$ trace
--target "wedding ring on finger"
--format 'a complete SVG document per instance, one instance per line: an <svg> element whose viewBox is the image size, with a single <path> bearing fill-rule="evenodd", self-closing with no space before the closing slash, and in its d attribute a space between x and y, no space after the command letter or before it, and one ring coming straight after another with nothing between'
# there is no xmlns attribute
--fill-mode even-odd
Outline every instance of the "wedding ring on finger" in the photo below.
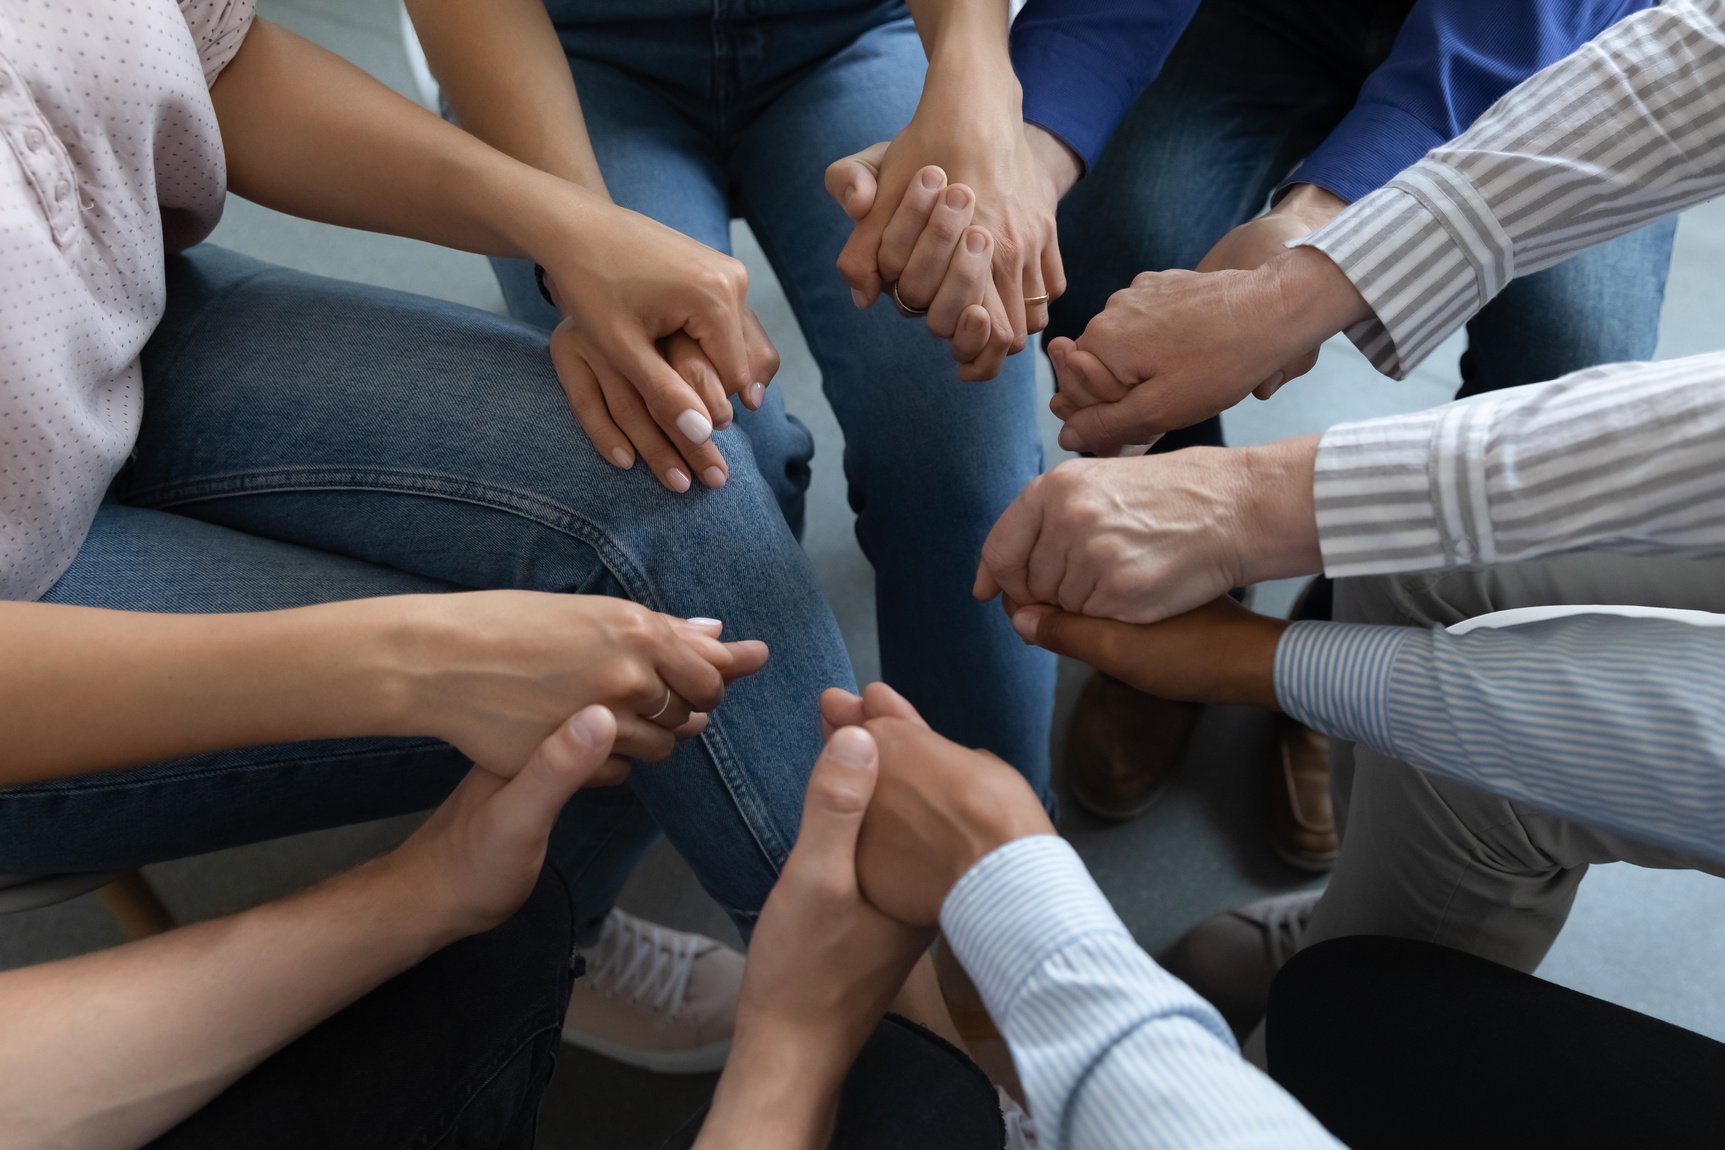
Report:
<svg viewBox="0 0 1725 1150"><path fill-rule="evenodd" d="M673 695L671 689L667 687L665 700L659 709L651 715L646 717L647 721L651 722L660 718L671 706Z"/></svg>
<svg viewBox="0 0 1725 1150"><path fill-rule="evenodd" d="M1041 306L1047 306L1050 302L1050 295L1045 293L1040 295L1027 297L1023 300L1026 307Z"/></svg>
<svg viewBox="0 0 1725 1150"><path fill-rule="evenodd" d="M891 288L890 295L899 314L905 318L922 318L928 314L928 308L914 308L903 301L899 293L898 283L895 281Z"/></svg>

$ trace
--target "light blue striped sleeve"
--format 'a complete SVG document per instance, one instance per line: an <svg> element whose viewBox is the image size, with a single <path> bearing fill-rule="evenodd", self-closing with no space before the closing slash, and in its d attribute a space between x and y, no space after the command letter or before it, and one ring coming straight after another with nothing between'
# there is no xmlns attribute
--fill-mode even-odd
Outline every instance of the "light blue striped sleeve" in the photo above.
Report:
<svg viewBox="0 0 1725 1150"><path fill-rule="evenodd" d="M1291 625L1277 648L1275 688L1284 712L1319 731L1365 744L1419 768L1488 790L1582 824L1710 858L1725 859L1725 626L1700 626L1667 618L1579 614L1457 634L1442 630L1308 622Z"/></svg>
<svg viewBox="0 0 1725 1150"><path fill-rule="evenodd" d="M1341 1146L1291 1096L1241 1058L1230 1033L1215 1009L1149 958L1136 944L1067 842L1047 835L1016 840L987 855L960 880L944 903L940 922L950 945L973 979L1012 1050L1044 1150L1116 1150L1121 1147L1220 1148L1275 1150Z"/></svg>

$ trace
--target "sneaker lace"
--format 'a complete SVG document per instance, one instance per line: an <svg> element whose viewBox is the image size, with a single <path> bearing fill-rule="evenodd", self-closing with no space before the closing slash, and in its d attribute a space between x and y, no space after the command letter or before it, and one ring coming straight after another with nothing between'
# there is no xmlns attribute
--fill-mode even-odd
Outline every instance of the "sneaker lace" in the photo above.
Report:
<svg viewBox="0 0 1725 1150"><path fill-rule="evenodd" d="M590 952L587 975L593 979L593 989L614 996L625 997L675 1018L681 1010L699 939L694 936L669 931L614 909L605 921L598 945Z"/></svg>
<svg viewBox="0 0 1725 1150"><path fill-rule="evenodd" d="M1279 969L1298 949L1299 941L1318 902L1315 897L1310 899L1284 901L1270 905L1266 910L1264 922L1266 942L1273 965Z"/></svg>

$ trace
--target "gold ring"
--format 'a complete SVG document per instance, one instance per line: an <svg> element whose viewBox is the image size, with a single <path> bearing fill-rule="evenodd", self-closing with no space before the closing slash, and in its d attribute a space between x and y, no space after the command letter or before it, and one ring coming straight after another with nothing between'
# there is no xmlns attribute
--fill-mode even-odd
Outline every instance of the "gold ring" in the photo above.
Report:
<svg viewBox="0 0 1725 1150"><path fill-rule="evenodd" d="M647 717L648 722L656 720L668 710L671 704L672 698L672 691L668 686L664 702L658 710L653 714Z"/></svg>
<svg viewBox="0 0 1725 1150"><path fill-rule="evenodd" d="M900 315L906 318L921 318L928 314L928 308L919 309L912 307L903 301L899 294L898 285L895 281L891 289L890 295Z"/></svg>
<svg viewBox="0 0 1725 1150"><path fill-rule="evenodd" d="M1046 305L1050 302L1050 294L1043 294L1031 297L1026 297L1024 301L1025 306Z"/></svg>

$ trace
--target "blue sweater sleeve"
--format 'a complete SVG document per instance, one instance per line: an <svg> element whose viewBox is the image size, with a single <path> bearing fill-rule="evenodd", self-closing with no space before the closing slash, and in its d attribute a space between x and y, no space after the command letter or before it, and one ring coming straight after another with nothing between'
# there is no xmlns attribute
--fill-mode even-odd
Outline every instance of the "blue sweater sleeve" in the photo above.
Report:
<svg viewBox="0 0 1725 1150"><path fill-rule="evenodd" d="M1012 59L1024 93L1024 119L1048 129L1074 149L1088 168L1093 166L1123 116L1156 76L1197 8L1198 0L1030 0L1014 22L1011 35Z"/></svg>
<svg viewBox="0 0 1725 1150"><path fill-rule="evenodd" d="M1376 189L1437 146L1460 134L1503 94L1529 76L1564 57L1629 14L1652 6L1654 0L1514 0L1487 4L1476 0L1419 0L1410 11L1386 59L1365 81L1353 108L1284 184L1311 182L1351 202Z"/></svg>

